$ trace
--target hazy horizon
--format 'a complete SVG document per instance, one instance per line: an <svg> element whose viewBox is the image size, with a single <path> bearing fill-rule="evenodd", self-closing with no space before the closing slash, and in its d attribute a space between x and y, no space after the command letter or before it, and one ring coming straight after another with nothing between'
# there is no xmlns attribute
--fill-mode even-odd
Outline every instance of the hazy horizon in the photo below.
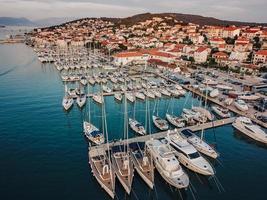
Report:
<svg viewBox="0 0 267 200"><path fill-rule="evenodd" d="M168 0L163 2L159 0L149 0L145 1L137 0L79 0L78 1L72 0L13 0L0 0L0 12L2 17L24 17L33 20L37 20L49 18L72 18L95 17L126 17L147 12L154 13L163 13L168 12L199 15L207 17L212 17L224 20L265 23L267 22L267 17L266 13L267 2L264 0L255 0L252 2L249 0L226 0L222 1L216 0L190 0L186 1L178 0Z"/></svg>

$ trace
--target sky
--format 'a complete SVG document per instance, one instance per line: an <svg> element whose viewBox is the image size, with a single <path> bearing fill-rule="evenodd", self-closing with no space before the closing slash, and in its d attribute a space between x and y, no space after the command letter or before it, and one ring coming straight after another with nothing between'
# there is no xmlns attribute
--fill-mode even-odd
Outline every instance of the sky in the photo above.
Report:
<svg viewBox="0 0 267 200"><path fill-rule="evenodd" d="M171 12L189 14L196 14L209 17L215 17L220 19L253 22L267 22L267 0L0 0L0 16L11 17L25 17L32 20L45 19L43 18L58 17L78 18L85 17L125 17L146 12L156 13Z"/></svg>

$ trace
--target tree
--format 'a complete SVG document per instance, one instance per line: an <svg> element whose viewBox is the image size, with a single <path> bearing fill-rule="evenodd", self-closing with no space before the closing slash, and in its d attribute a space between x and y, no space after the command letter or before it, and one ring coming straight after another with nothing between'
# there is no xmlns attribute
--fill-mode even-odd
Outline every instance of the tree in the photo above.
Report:
<svg viewBox="0 0 267 200"><path fill-rule="evenodd" d="M207 38L206 34L203 34L204 40L204 42L208 42L208 38Z"/></svg>
<svg viewBox="0 0 267 200"><path fill-rule="evenodd" d="M216 63L215 58L210 57L208 60L208 64L209 66L213 66L217 65L217 61Z"/></svg>
<svg viewBox="0 0 267 200"><path fill-rule="evenodd" d="M267 73L267 65L263 66L259 69L260 74L261 73Z"/></svg>
<svg viewBox="0 0 267 200"><path fill-rule="evenodd" d="M220 51L219 50L217 47L213 48L211 51L211 55Z"/></svg>
<svg viewBox="0 0 267 200"><path fill-rule="evenodd" d="M246 60L248 62L252 62L252 60L253 52L250 52Z"/></svg>
<svg viewBox="0 0 267 200"><path fill-rule="evenodd" d="M192 63L196 62L195 61L194 57L190 56L192 57L189 57L189 61Z"/></svg>
<svg viewBox="0 0 267 200"><path fill-rule="evenodd" d="M253 38L254 42L253 47L256 49L260 49L261 47L260 38L257 36Z"/></svg>

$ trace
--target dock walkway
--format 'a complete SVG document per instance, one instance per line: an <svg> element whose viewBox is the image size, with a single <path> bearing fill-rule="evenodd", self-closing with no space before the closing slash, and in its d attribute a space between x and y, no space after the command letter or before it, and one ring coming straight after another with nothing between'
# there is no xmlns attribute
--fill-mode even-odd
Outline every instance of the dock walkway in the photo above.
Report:
<svg viewBox="0 0 267 200"><path fill-rule="evenodd" d="M232 118L228 118L214 121L195 125L177 129L175 129L179 132L185 129L189 129L195 132L195 131L199 131L203 129L206 129L213 128L233 123L235 119L235 117L230 117ZM150 139L150 138L157 139L163 138L166 137L168 132L171 134L174 134L174 130L167 130L169 131L164 131L156 133L149 135L141 136L133 138L128 139L129 144L130 143L139 142L144 142ZM92 156L97 156L95 155L103 154L107 149L107 144L103 144L98 146L93 146L89 148L89 155ZM122 145L126 143L126 140L118 140L120 141L110 142L109 145L111 146Z"/></svg>

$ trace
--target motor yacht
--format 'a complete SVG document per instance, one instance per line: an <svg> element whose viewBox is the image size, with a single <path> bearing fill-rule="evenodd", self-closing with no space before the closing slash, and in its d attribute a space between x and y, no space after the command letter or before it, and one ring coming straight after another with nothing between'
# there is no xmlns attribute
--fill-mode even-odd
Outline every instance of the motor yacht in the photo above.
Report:
<svg viewBox="0 0 267 200"><path fill-rule="evenodd" d="M253 123L250 118L244 117L238 117L233 124L232 124L234 128L238 130L247 136L255 140L264 144L267 144L267 135L266 131L265 131L259 126Z"/></svg>
<svg viewBox="0 0 267 200"><path fill-rule="evenodd" d="M165 144L158 140L151 139L145 142L147 151L152 158L154 162L156 168L164 180L172 186L178 189L187 188L189 185L189 179L188 175L184 172L179 162L173 153L173 152L169 146L169 145Z"/></svg>

